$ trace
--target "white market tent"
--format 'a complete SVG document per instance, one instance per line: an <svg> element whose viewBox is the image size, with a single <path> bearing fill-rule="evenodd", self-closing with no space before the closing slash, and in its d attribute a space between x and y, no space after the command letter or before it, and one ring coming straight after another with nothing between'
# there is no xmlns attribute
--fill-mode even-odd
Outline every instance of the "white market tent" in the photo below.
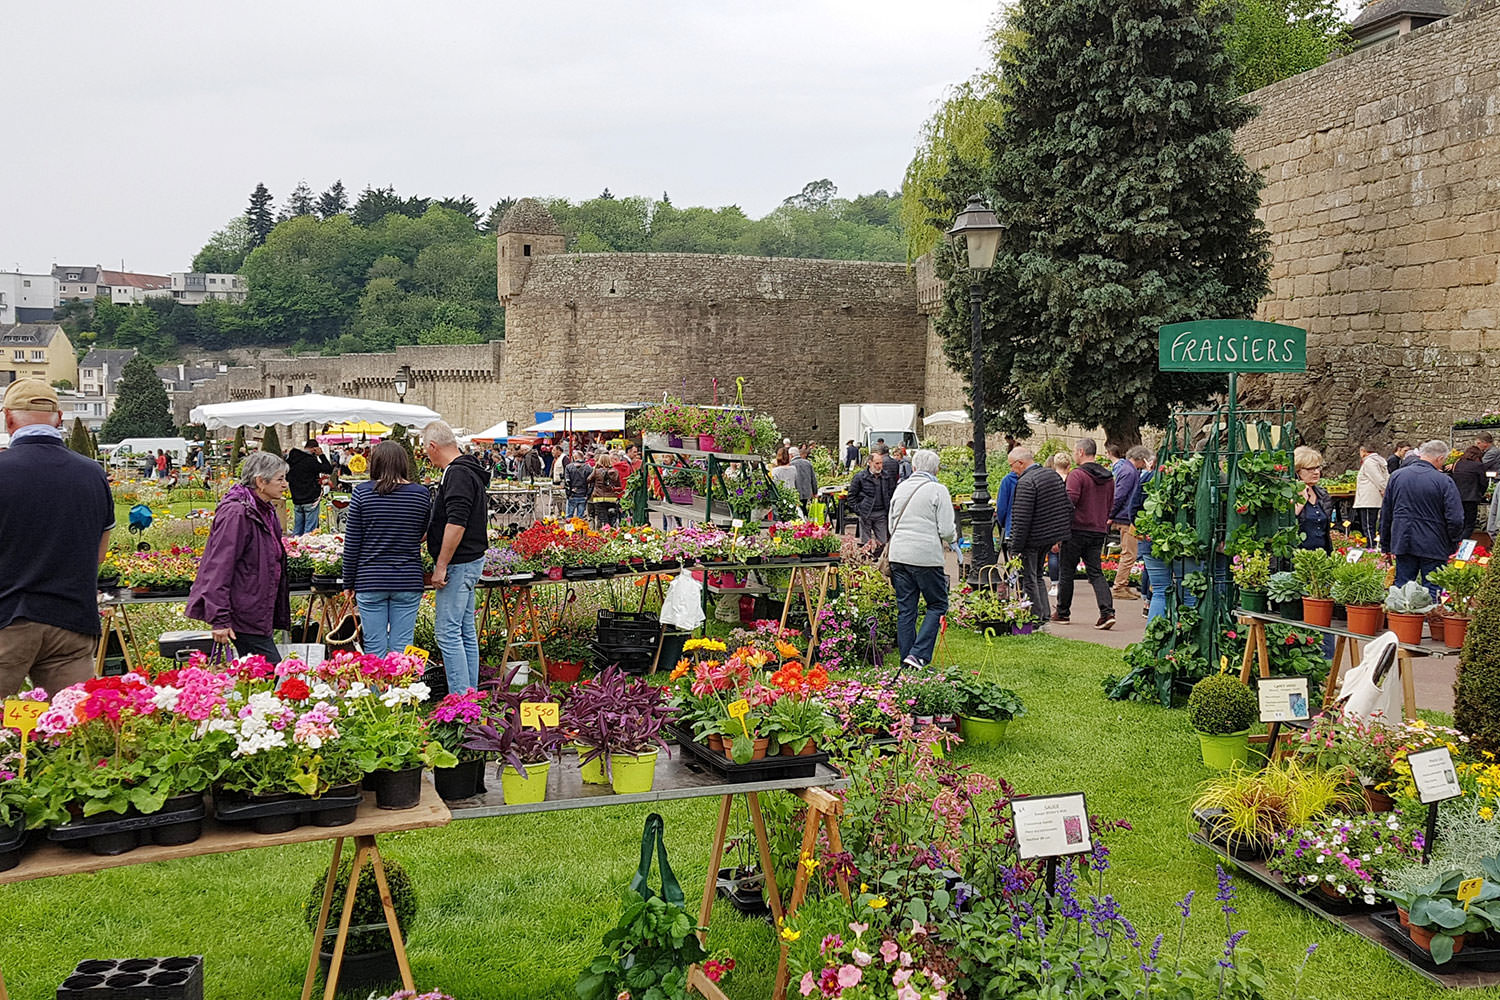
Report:
<svg viewBox="0 0 1500 1000"><path fill-rule="evenodd" d="M419 428L441 418L440 414L423 406L326 395L315 393L196 406L191 410L190 421L212 430L263 425L321 424L357 420Z"/></svg>
<svg viewBox="0 0 1500 1000"><path fill-rule="evenodd" d="M523 429L521 433L529 435L535 434L596 431L624 430L626 421L626 410L577 410L556 412L550 419Z"/></svg>
<svg viewBox="0 0 1500 1000"><path fill-rule="evenodd" d="M972 422L966 411L961 410L938 411L924 418L924 426L958 424L968 424Z"/></svg>

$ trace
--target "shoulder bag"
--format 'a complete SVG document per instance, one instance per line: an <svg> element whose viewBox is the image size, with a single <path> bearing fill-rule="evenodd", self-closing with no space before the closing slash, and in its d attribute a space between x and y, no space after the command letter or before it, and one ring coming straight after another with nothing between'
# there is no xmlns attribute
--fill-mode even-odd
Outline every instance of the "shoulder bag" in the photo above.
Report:
<svg viewBox="0 0 1500 1000"><path fill-rule="evenodd" d="M890 551L890 541L888 540L877 561L877 570L888 579L892 574L889 555ZM902 516L920 491L922 487L918 486L903 504L895 519L891 524L888 533L888 539L894 540L896 529Z"/></svg>

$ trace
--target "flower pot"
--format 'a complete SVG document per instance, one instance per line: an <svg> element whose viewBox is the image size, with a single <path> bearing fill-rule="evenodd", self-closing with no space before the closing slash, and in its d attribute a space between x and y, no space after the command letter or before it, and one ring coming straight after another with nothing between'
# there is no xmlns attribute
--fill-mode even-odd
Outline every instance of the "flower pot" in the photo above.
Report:
<svg viewBox="0 0 1500 1000"><path fill-rule="evenodd" d="M445 800L458 800L473 797L479 793L485 761L481 757L471 760L464 760L452 767L434 769L434 782L439 796Z"/></svg>
<svg viewBox="0 0 1500 1000"><path fill-rule="evenodd" d="M398 770L374 772L376 803L379 808L390 810L408 809L417 806L421 795L422 767L419 765Z"/></svg>
<svg viewBox="0 0 1500 1000"><path fill-rule="evenodd" d="M767 755L769 743L769 738L755 738L753 744L752 761L763 760ZM726 757L732 760L732 740L724 740L723 745L723 751Z"/></svg>
<svg viewBox="0 0 1500 1000"><path fill-rule="evenodd" d="M1432 940L1434 936L1434 930L1411 924L1408 919L1407 928L1413 942L1430 953ZM1466 938L1466 934L1460 934L1453 938L1453 951L1455 955L1462 951Z"/></svg>
<svg viewBox="0 0 1500 1000"><path fill-rule="evenodd" d="M547 676L549 681L567 683L574 683L578 680L583 665L581 661L562 661L548 659L547 664Z"/></svg>
<svg viewBox="0 0 1500 1000"><path fill-rule="evenodd" d="M643 447L651 449L658 450L671 447L669 435L657 432L642 432L642 441Z"/></svg>
<svg viewBox="0 0 1500 1000"><path fill-rule="evenodd" d="M698 450L708 452L713 452L718 450L716 436L712 434L700 434L697 436Z"/></svg>
<svg viewBox="0 0 1500 1000"><path fill-rule="evenodd" d="M1398 919L1401 926L1408 929L1410 928L1409 911L1399 906L1398 905L1397 910Z"/></svg>
<svg viewBox="0 0 1500 1000"><path fill-rule="evenodd" d="M684 440L681 435L669 433L667 435L668 447L680 449L684 447Z"/></svg>
<svg viewBox="0 0 1500 1000"><path fill-rule="evenodd" d="M398 982L401 976L394 949L388 949L366 953L352 954L346 951L342 958L337 985L345 990L353 990L363 995L368 987L379 986ZM326 937L325 950L320 950L319 958L325 977L331 964L334 931Z"/></svg>
<svg viewBox="0 0 1500 1000"><path fill-rule="evenodd" d="M724 742L722 734L716 733L712 733L708 735L707 744L712 751L721 752L724 750Z"/></svg>
<svg viewBox="0 0 1500 1000"><path fill-rule="evenodd" d="M1005 735L1009 720L981 719L959 715L959 728L960 736L966 744L973 746L995 746L1001 743Z"/></svg>
<svg viewBox="0 0 1500 1000"><path fill-rule="evenodd" d="M575 744L575 748L579 756L580 762L580 778L584 784L605 785L610 783L604 773L602 756L588 762L583 762L583 758L592 748L579 744Z"/></svg>
<svg viewBox="0 0 1500 1000"><path fill-rule="evenodd" d="M1277 602L1275 606L1276 613L1282 618L1293 621L1300 621L1303 617L1303 603L1301 597L1288 601Z"/></svg>
<svg viewBox="0 0 1500 1000"><path fill-rule="evenodd" d="M178 846L194 842L201 836L202 829L201 809L189 814L200 814L200 818L185 820L181 822L169 823L151 828L149 834L151 842L160 846ZM203 796L201 792L182 794L168 798L157 813L163 815L187 811L202 806Z"/></svg>
<svg viewBox="0 0 1500 1000"><path fill-rule="evenodd" d="M919 728L925 728L934 725L934 716L923 716L919 715L914 717L914 723Z"/></svg>
<svg viewBox="0 0 1500 1000"><path fill-rule="evenodd" d="M690 488L672 487L667 487L665 491L669 502L681 505L691 505L694 500L694 496L693 492Z"/></svg>
<svg viewBox="0 0 1500 1000"><path fill-rule="evenodd" d="M1302 601L1303 619L1307 624L1320 627L1329 627L1332 621L1333 603L1331 599L1303 597Z"/></svg>
<svg viewBox="0 0 1500 1000"><path fill-rule="evenodd" d="M312 826L326 828L352 824L357 818L359 808L362 800L360 796L361 786L353 782L330 787L321 798L311 800L309 821ZM352 800L349 805L329 805L323 800L341 799Z"/></svg>
<svg viewBox="0 0 1500 1000"><path fill-rule="evenodd" d="M1369 785L1364 785L1363 791L1367 812L1374 813L1390 812L1394 810L1394 802L1391 796L1377 790Z"/></svg>
<svg viewBox="0 0 1500 1000"><path fill-rule="evenodd" d="M786 744L781 747L781 755L789 757L808 756L812 755L818 752L816 741L810 738L801 751L794 752L789 744Z"/></svg>
<svg viewBox="0 0 1500 1000"><path fill-rule="evenodd" d="M507 805L531 804L545 801L548 774L550 770L550 762L542 762L535 764L527 764L526 769L527 773L524 778L512 765L505 765L501 772L501 781L504 800Z"/></svg>
<svg viewBox="0 0 1500 1000"><path fill-rule="evenodd" d="M1202 758L1205 765L1216 770L1225 770L1235 766L1247 764L1249 751L1248 737L1249 729L1237 733L1218 735L1198 733Z"/></svg>
<svg viewBox="0 0 1500 1000"><path fill-rule="evenodd" d="M14 868L19 864L26 839L23 819L17 819L10 827L0 827L0 872Z"/></svg>
<svg viewBox="0 0 1500 1000"><path fill-rule="evenodd" d="M616 794L637 794L650 791L654 782L654 775L658 751L654 750L640 755L613 755L611 759L611 784Z"/></svg>
<svg viewBox="0 0 1500 1000"><path fill-rule="evenodd" d="M1028 622L1023 624L1012 624L1011 629L1011 634L1020 636L1029 635L1033 633L1035 626L1035 622Z"/></svg>
<svg viewBox="0 0 1500 1000"><path fill-rule="evenodd" d="M1393 612L1387 612L1387 618L1390 630L1396 634L1399 642L1406 644L1419 644L1422 640L1422 634L1425 615ZM1351 630L1355 630L1353 616L1351 612ZM1371 632L1364 634L1375 634Z"/></svg>
<svg viewBox="0 0 1500 1000"><path fill-rule="evenodd" d="M1257 589L1241 589L1240 594L1240 604L1245 611L1265 613L1267 609L1267 600L1265 591Z"/></svg>
<svg viewBox="0 0 1500 1000"><path fill-rule="evenodd" d="M563 567L550 567L546 569L546 574L549 580L556 581L563 579L564 571Z"/></svg>
<svg viewBox="0 0 1500 1000"><path fill-rule="evenodd" d="M1444 614L1440 610L1434 609L1426 614L1426 619L1431 637L1436 642L1445 642L1446 636L1446 629L1444 619Z"/></svg>
<svg viewBox="0 0 1500 1000"><path fill-rule="evenodd" d="M948 731L956 731L958 724L956 716L950 715L937 715L935 718L935 724L941 728Z"/></svg>
<svg viewBox="0 0 1500 1000"><path fill-rule="evenodd" d="M1369 636L1376 636L1381 630L1384 607L1378 604L1362 605L1345 605L1348 619L1348 630L1352 633Z"/></svg>
<svg viewBox="0 0 1500 1000"><path fill-rule="evenodd" d="M1443 640L1446 647L1450 649L1459 649L1463 646L1467 628L1469 624L1469 618L1461 616L1444 615L1442 620L1444 633Z"/></svg>

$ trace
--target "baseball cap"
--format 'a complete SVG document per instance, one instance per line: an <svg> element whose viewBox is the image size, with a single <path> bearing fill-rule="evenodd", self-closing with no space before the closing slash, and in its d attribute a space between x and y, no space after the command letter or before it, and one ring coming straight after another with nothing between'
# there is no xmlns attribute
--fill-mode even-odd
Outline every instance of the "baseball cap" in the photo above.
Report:
<svg viewBox="0 0 1500 1000"><path fill-rule="evenodd" d="M52 387L42 380L29 378L19 380L11 384L6 390L1 407L6 410L24 411L60 412L61 408L58 395Z"/></svg>

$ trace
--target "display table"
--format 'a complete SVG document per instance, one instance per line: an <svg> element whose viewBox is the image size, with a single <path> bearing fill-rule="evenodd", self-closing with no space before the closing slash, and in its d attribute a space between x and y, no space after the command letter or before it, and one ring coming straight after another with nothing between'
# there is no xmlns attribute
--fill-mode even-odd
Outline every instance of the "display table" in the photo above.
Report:
<svg viewBox="0 0 1500 1000"><path fill-rule="evenodd" d="M807 805L799 858L813 857L820 828L826 831L829 851L842 852L838 820L842 813L842 802L828 790L843 787L848 781L827 765L819 765L813 776L728 784L719 776L691 765L679 750L669 758L664 750L659 754L653 788L645 793L615 795L608 785L584 785L573 754L549 769L546 801L532 804L506 805L499 790L450 804L454 820L480 819L537 812L615 806L717 796L721 802L710 851L706 883L699 912L700 938L706 938L735 795L743 795L751 820L761 867L766 879L767 899L777 929L795 913L805 898L811 868L799 863L790 898L783 901L776 879L759 794L768 791L788 790ZM724 992L695 966L690 973L689 986L711 1000L726 1000ZM773 1000L785 999L788 982L788 942L780 940L779 962L773 989ZM841 874L836 882L847 903L851 894Z"/></svg>
<svg viewBox="0 0 1500 1000"><path fill-rule="evenodd" d="M446 826L453 817L429 782L424 782L419 806L406 810L380 810L374 805L373 793L368 794L353 824L336 827L303 826L281 834L259 835L244 827L222 824L206 818L202 837L189 844L174 846L146 846L115 856L94 855L48 843L26 853L18 867L0 873L0 885L57 876L89 873L118 867L326 840L335 841L301 997L310 1000L313 994L320 949L331 911L337 873L345 840L353 837L356 849L352 876L345 894L324 994L325 1000L333 1000L350 927L360 869L368 857L372 863L403 984L408 990L415 988L376 839L378 835ZM0 976L0 1000L7 1000L6 988Z"/></svg>

